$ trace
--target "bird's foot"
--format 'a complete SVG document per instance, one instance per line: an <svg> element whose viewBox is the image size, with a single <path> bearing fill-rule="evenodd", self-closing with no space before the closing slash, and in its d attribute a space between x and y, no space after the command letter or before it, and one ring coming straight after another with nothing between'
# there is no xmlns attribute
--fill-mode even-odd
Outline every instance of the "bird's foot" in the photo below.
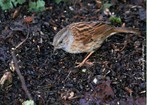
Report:
<svg viewBox="0 0 147 105"><path fill-rule="evenodd" d="M78 68L84 66L88 66L89 67L93 66L94 62L91 62L87 60L83 62L76 62L77 66L74 67Z"/></svg>

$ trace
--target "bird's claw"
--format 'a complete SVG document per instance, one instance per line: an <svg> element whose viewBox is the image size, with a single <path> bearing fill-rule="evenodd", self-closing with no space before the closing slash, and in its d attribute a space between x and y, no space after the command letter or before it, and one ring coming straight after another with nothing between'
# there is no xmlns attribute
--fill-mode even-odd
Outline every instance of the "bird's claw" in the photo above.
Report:
<svg viewBox="0 0 147 105"><path fill-rule="evenodd" d="M77 66L74 67L78 68L83 66L85 62L83 63L84 62L80 62L82 63L76 62Z"/></svg>
<svg viewBox="0 0 147 105"><path fill-rule="evenodd" d="M84 65L89 66L93 66L94 62L91 62L87 60L84 62L76 62L77 66L74 67L78 68L84 66Z"/></svg>

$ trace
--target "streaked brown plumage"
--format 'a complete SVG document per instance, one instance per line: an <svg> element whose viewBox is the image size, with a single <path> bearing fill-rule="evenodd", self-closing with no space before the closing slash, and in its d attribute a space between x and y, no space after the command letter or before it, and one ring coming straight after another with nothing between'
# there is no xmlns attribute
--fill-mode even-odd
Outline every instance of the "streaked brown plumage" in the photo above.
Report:
<svg viewBox="0 0 147 105"><path fill-rule="evenodd" d="M52 45L54 46L54 50L58 49L62 49L66 51L66 52L73 53L80 53L89 52L93 52L100 47L104 40L108 37L117 33L128 33L139 34L139 31L136 29L122 28L115 27L104 23L94 22L76 22L78 23L73 23L67 26L58 32L55 36L53 40L53 41Z"/></svg>

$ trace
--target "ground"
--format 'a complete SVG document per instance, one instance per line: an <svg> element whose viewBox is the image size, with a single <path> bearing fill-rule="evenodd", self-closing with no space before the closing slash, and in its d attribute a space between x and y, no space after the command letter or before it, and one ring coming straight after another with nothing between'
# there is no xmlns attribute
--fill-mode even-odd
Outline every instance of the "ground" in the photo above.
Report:
<svg viewBox="0 0 147 105"><path fill-rule="evenodd" d="M119 0L121 1L111 0L112 6L108 9L122 19L122 24L112 24L120 27L124 22L126 27L131 27L138 28L141 33L140 35L128 34L119 34L109 37L102 45L89 59L89 61L94 62L93 65L85 65L80 68L75 68L77 62L82 61L87 54L86 53L78 54L71 54L61 50L53 51L53 46L49 43L53 42L53 38L58 31L70 23L81 21L109 21L109 17L104 12L104 10L100 9L98 3L94 0L83 0L70 3L61 2L58 4L49 1L45 3L47 8L45 11L35 14L32 22L26 23L25 17L32 16L33 12L28 12L26 6L22 6L19 15L14 18L12 18L17 8L15 8L6 12L1 11L0 18L1 23L0 28L0 77L1 77L8 72L11 82L2 84L0 92L0 105L19 105L25 100L29 99L27 94L24 91L21 84L20 77L16 71L17 66L13 64L12 60L16 55L19 70L24 78L27 87L31 96L37 105L107 105L145 105L145 95L146 91L145 76L145 40L146 20L145 13L146 9L144 0ZM25 40L25 42L16 49L14 55L10 52L19 44Z"/></svg>

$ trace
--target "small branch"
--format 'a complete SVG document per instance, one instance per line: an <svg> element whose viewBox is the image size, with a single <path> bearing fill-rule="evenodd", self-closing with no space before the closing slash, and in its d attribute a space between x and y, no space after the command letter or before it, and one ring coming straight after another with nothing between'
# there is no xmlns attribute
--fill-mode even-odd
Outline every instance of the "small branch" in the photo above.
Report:
<svg viewBox="0 0 147 105"><path fill-rule="evenodd" d="M21 42L14 48L13 47L11 53L12 57L12 61L13 59L15 69L20 79L22 86L22 87L29 99L30 100L34 99L32 98L30 93L27 88L24 77L22 75L19 69L19 67L17 61L16 54L15 53L16 49L17 49L28 39L29 35L29 26L28 28L27 35L25 39Z"/></svg>
<svg viewBox="0 0 147 105"><path fill-rule="evenodd" d="M20 79L22 86L23 89L30 100L32 100L31 94L29 92L26 86L24 77L22 76L20 71L19 68L17 61L16 54L15 56L15 51L13 49L11 52L14 64L15 68L16 71Z"/></svg>
<svg viewBox="0 0 147 105"><path fill-rule="evenodd" d="M21 42L14 48L16 50L18 48L28 39L29 35L29 30L28 30L26 38Z"/></svg>
<svg viewBox="0 0 147 105"><path fill-rule="evenodd" d="M123 51L126 47L128 43L127 41L124 41L124 45L123 48L120 49L120 51Z"/></svg>

